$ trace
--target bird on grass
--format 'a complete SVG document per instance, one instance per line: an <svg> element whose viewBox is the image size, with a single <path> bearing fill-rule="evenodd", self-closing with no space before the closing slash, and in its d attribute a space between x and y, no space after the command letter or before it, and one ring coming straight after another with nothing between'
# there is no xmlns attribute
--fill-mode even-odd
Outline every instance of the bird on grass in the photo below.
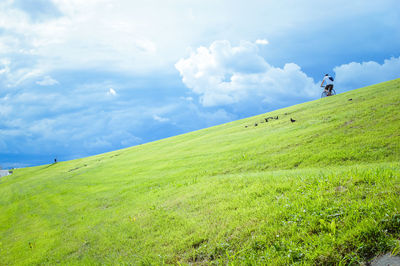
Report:
<svg viewBox="0 0 400 266"><path fill-rule="evenodd" d="M290 119L290 120L293 124L295 121L297 120L295 120L291 118Z"/></svg>
<svg viewBox="0 0 400 266"><path fill-rule="evenodd" d="M264 118L266 123L267 121L268 123L268 119L270 118Z"/></svg>
<svg viewBox="0 0 400 266"><path fill-rule="evenodd" d="M256 124L255 122L254 126L258 126L257 122Z"/></svg>

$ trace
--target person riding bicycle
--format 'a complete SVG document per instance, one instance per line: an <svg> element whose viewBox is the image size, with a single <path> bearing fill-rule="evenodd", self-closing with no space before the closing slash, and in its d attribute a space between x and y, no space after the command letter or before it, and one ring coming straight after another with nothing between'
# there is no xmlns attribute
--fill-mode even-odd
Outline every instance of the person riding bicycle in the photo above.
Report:
<svg viewBox="0 0 400 266"><path fill-rule="evenodd" d="M325 90L326 91L328 96L330 96L332 94L333 84L334 79L328 74L326 74L321 84L321 87L325 87L323 86L324 82L326 83Z"/></svg>

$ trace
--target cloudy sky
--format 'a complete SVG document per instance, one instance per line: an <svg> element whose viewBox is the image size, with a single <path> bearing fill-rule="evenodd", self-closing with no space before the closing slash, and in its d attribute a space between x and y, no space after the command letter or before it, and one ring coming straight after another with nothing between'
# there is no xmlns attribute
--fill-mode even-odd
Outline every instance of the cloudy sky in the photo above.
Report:
<svg viewBox="0 0 400 266"><path fill-rule="evenodd" d="M338 93L368 85L400 77L400 5L398 0L360 0L306 1L284 0L277 1L179 0L0 0L0 164L3 168L20 167L50 163L56 158L66 160L92 155L140 144L254 115L318 98L322 89L318 87L325 72L335 76L335 87Z"/></svg>

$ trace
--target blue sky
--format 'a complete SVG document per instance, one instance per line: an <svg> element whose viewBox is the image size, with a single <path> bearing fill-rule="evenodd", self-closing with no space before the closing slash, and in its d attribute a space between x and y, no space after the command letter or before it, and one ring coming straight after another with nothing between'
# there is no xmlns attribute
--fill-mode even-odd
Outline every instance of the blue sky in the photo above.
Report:
<svg viewBox="0 0 400 266"><path fill-rule="evenodd" d="M166 1L102 0L3 0L0 4L0 164L3 168L20 167L51 163L56 156L60 160L69 160L136 145L254 115L318 98L321 90L318 86L325 72L335 76L335 87L338 93L364 86L400 77L400 5L397 0L313 1L269 1L249 0L245 1L177 0Z"/></svg>

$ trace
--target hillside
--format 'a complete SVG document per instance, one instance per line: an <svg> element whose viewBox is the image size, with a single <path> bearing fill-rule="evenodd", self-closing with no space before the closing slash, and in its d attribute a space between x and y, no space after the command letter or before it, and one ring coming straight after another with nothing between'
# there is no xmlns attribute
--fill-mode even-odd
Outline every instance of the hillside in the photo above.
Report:
<svg viewBox="0 0 400 266"><path fill-rule="evenodd" d="M228 263L268 263L272 265L298 264L361 263L386 252L400 253L400 79L383 83L194 132L101 155L55 164L15 170L14 174L0 179L0 265L29 264L99 264Z"/></svg>

